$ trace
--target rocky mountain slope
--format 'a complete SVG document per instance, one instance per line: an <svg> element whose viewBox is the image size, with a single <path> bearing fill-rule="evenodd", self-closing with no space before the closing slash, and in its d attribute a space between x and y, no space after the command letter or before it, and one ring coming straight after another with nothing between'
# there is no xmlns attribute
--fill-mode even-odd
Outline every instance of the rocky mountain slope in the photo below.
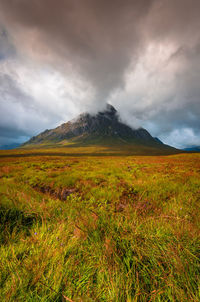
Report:
<svg viewBox="0 0 200 302"><path fill-rule="evenodd" d="M106 145L121 144L119 145L128 144L133 144L149 146L157 148L172 148L165 145L160 141L156 138L153 138L148 131L142 128L137 129L133 129L127 125L121 122L118 114L115 108L108 104L105 110L94 115L88 113L80 114L77 118L70 121L61 125L54 129L46 130L40 134L32 138L23 145L25 146L29 145L48 144L70 144L68 143L87 145L97 144Z"/></svg>

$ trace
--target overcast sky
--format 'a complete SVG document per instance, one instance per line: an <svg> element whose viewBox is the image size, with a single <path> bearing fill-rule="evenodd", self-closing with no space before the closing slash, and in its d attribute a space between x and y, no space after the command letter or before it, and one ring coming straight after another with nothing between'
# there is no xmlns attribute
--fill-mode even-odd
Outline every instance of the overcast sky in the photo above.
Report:
<svg viewBox="0 0 200 302"><path fill-rule="evenodd" d="M200 144L200 0L55 0L0 0L0 146L16 142L22 142L44 130L52 128L73 118L78 114L85 111L94 112L103 109L107 102L111 103L119 112L123 121L135 128L144 127L154 136L158 137L164 142L179 148Z"/></svg>

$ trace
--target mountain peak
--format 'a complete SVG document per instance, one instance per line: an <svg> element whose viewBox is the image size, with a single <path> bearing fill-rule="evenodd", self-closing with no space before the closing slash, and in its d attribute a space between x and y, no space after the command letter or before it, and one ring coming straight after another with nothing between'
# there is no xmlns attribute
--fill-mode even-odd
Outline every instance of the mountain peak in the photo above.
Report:
<svg viewBox="0 0 200 302"><path fill-rule="evenodd" d="M103 113L107 113L116 114L117 112L117 111L112 105L107 103L106 106L105 111L104 109Z"/></svg>
<svg viewBox="0 0 200 302"><path fill-rule="evenodd" d="M117 111L112 105L108 104L107 104L105 109L104 110L97 113L96 116L96 117L101 116L106 117L104 118L114 119L118 119L118 115Z"/></svg>

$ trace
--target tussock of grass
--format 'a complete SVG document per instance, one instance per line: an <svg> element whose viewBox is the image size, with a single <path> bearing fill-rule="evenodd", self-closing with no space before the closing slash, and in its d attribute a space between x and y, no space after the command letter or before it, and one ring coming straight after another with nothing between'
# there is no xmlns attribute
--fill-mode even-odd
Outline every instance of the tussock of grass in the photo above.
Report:
<svg viewBox="0 0 200 302"><path fill-rule="evenodd" d="M135 301L200 301L200 211L199 207L200 191L200 156L196 155L179 155L164 157L63 157L36 157L2 158L0 167L0 301ZM54 192L71 192L64 197ZM42 191L38 188L49 188Z"/></svg>

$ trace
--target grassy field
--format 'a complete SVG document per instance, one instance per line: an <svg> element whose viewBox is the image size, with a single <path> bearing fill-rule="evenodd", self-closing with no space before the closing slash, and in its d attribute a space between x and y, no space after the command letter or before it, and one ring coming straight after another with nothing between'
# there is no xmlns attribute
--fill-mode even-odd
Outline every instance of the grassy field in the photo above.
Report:
<svg viewBox="0 0 200 302"><path fill-rule="evenodd" d="M152 301L200 301L200 154L182 154L166 156L129 156L116 152L88 150L75 154L73 149L61 150L0 151L0 301L123 301L127 302Z"/></svg>

